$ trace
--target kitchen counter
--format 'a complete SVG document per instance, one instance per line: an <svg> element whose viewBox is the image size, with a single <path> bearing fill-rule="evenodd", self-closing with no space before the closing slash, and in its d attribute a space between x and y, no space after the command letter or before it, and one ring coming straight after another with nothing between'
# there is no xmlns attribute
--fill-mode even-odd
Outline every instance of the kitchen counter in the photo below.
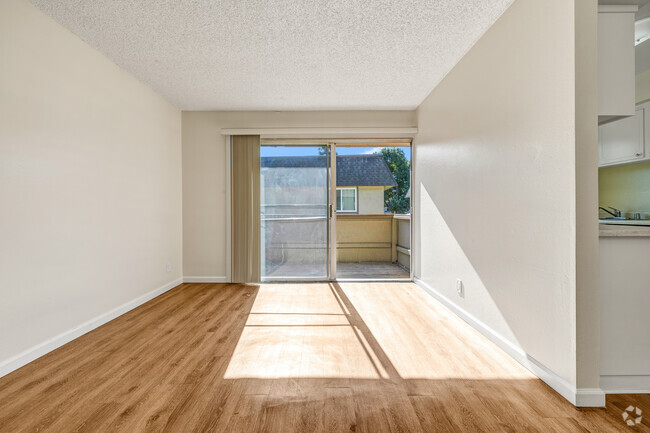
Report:
<svg viewBox="0 0 650 433"><path fill-rule="evenodd" d="M650 237L650 226L634 226L602 224L599 224L599 237Z"/></svg>

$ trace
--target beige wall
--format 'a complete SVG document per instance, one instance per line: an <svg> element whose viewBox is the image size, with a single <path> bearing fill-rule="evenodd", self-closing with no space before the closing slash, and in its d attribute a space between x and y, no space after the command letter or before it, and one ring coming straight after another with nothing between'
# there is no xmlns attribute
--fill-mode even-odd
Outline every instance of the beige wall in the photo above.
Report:
<svg viewBox="0 0 650 433"><path fill-rule="evenodd" d="M11 358L45 343L43 351L62 341L55 338L179 278L182 274L181 141L180 111L27 2L20 0L0 1L0 201L0 274L2 278L0 309L0 374L28 357Z"/></svg>
<svg viewBox="0 0 650 433"><path fill-rule="evenodd" d="M418 108L418 135L415 141L416 240L415 275L440 294L554 373L556 379L553 386L569 398L575 397L576 363L576 121L583 122L576 113L574 4L563 0L546 1L516 0ZM586 145L596 121L594 117L588 121L582 136ZM465 297L459 297L456 292L456 278L464 281Z"/></svg>
<svg viewBox="0 0 650 433"><path fill-rule="evenodd" d="M228 162L227 148L224 138L220 134L221 128L291 127L416 127L415 111L357 111L355 112L182 112L183 156L183 245L184 275L190 277L213 277L226 279L227 274L226 247L226 194L227 190L226 169Z"/></svg>
<svg viewBox="0 0 650 433"><path fill-rule="evenodd" d="M358 187L358 208L359 214L384 214L384 187Z"/></svg>
<svg viewBox="0 0 650 433"><path fill-rule="evenodd" d="M397 240L396 225L393 221L393 214L370 215L344 214L337 214L336 228L337 232L337 262L389 262L396 261L393 257L393 243Z"/></svg>

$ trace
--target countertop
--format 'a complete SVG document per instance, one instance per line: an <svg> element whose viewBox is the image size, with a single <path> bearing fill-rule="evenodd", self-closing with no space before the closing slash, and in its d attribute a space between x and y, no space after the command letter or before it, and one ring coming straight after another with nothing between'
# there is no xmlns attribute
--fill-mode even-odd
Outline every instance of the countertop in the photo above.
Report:
<svg viewBox="0 0 650 433"><path fill-rule="evenodd" d="M621 225L599 224L599 237L650 237L650 226L629 226Z"/></svg>
<svg viewBox="0 0 650 433"><path fill-rule="evenodd" d="M641 220L625 219L599 219L599 223L603 224L612 225L621 225L646 226L650 226L650 220L645 219Z"/></svg>

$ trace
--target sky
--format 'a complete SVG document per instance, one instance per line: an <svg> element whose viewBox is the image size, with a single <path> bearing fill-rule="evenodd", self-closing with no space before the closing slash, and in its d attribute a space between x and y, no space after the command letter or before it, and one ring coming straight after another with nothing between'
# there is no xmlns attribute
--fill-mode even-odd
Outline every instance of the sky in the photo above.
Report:
<svg viewBox="0 0 650 433"><path fill-rule="evenodd" d="M318 146L261 146L261 156L313 156L318 155ZM351 147L337 146L337 151L338 155L353 155L378 153L383 147ZM411 158L411 151L410 147L400 147L404 152L406 157L410 162Z"/></svg>

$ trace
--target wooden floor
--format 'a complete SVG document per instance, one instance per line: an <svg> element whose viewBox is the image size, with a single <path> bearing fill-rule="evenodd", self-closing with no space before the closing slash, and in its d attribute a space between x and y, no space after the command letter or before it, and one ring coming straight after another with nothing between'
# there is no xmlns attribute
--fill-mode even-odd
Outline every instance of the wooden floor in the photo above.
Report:
<svg viewBox="0 0 650 433"><path fill-rule="evenodd" d="M577 409L413 284L347 284L246 285L184 284L171 291L0 379L0 432L305 432L309 433L350 432L610 432L621 431L650 432L650 396L626 395L609 397L606 409ZM648 416L636 427L625 426L621 414L628 405L639 406Z"/></svg>

